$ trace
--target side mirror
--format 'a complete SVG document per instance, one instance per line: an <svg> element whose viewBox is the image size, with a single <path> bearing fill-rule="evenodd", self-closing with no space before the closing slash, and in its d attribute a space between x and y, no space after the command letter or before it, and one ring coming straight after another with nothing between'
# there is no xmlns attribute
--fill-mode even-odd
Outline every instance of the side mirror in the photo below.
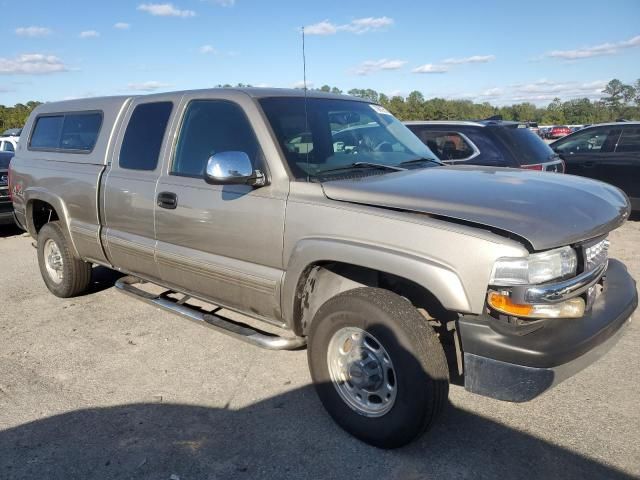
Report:
<svg viewBox="0 0 640 480"><path fill-rule="evenodd" d="M263 173L258 170L254 171L251 161L245 152L237 151L227 151L215 154L208 159L207 165L205 171L205 180L211 184L244 184L254 186L261 186L265 185L265 178Z"/></svg>

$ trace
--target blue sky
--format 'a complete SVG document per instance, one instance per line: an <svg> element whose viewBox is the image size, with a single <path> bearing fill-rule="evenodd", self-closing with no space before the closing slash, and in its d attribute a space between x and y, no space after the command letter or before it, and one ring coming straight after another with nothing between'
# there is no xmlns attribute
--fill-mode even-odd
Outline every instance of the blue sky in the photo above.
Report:
<svg viewBox="0 0 640 480"><path fill-rule="evenodd" d="M50 101L87 96L126 94L209 87L222 83L248 83L258 86L291 87L302 81L300 26L306 25L307 79L315 88L327 83L347 91L352 88L371 88L390 95L419 90L427 97L466 98L498 104L527 101L545 105L553 98L598 97L604 84L614 77L630 83L640 78L640 0L522 2L446 1L340 1L178 0L102 1L0 0L4 21L1 28L0 69L0 104L9 105L30 100Z"/></svg>

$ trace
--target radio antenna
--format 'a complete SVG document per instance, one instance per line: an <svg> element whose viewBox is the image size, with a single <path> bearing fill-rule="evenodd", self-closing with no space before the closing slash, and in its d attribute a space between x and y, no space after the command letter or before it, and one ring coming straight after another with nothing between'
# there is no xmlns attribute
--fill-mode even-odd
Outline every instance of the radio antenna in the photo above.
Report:
<svg viewBox="0 0 640 480"><path fill-rule="evenodd" d="M303 70L303 87L305 91L305 97L306 95L307 86L306 79L306 64L305 43L305 38L304 25L301 29L302 37L302 48Z"/></svg>
<svg viewBox="0 0 640 480"><path fill-rule="evenodd" d="M309 130L309 126L307 104L307 92L306 69L305 37L304 26L301 27L302 43L302 49L303 71L303 79L304 101L305 126L305 130L304 134L306 135L310 134ZM306 152L307 178L307 182L310 182L309 146L307 142Z"/></svg>

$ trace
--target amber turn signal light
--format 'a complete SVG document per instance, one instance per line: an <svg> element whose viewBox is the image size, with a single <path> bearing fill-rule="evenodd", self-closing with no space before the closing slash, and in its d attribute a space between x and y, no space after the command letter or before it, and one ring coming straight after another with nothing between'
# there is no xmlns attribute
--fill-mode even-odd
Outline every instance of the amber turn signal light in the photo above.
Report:
<svg viewBox="0 0 640 480"><path fill-rule="evenodd" d="M506 314L521 317L528 317L533 311L533 305L519 304L512 302L509 296L495 292L490 292L488 296L488 303L494 309Z"/></svg>

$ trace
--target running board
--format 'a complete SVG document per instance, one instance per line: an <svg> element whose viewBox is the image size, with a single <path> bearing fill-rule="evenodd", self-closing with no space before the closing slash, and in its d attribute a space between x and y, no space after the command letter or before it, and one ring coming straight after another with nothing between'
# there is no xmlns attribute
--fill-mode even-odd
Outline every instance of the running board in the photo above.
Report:
<svg viewBox="0 0 640 480"><path fill-rule="evenodd" d="M294 350L306 346L306 339L302 337L283 337L256 329L245 324L215 315L215 311L220 311L220 307L210 313L184 303L191 297L185 294L179 301L168 296L179 292L168 290L158 295L152 294L134 286L134 284L146 282L133 276L128 276L118 279L114 286L122 292L156 306L164 309L238 339L259 347L271 350Z"/></svg>

